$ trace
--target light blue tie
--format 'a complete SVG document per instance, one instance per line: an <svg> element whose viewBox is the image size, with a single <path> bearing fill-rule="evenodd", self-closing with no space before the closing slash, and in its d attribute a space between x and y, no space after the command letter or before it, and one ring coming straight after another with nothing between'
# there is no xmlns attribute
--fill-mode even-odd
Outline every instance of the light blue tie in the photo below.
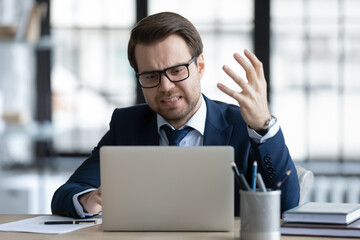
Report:
<svg viewBox="0 0 360 240"><path fill-rule="evenodd" d="M169 142L169 146L179 146L179 144L181 141L193 128L189 127L185 127L184 129L178 130L174 130L170 127L167 125L160 126L165 132L167 136Z"/></svg>

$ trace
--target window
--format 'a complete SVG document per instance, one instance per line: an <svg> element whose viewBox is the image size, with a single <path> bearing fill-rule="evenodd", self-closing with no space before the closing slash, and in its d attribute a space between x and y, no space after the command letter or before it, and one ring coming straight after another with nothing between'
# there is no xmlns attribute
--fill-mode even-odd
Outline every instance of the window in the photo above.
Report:
<svg viewBox="0 0 360 240"><path fill-rule="evenodd" d="M115 108L134 105L136 96L136 82L133 71L127 61L127 45L130 29L135 24L135 0L79 0L75 1L69 0L53 0L52 5L52 34L55 46L53 54L52 79L53 111L53 121L55 132L54 147L57 152L68 153L89 153L106 131L112 113Z"/></svg>
<svg viewBox="0 0 360 240"><path fill-rule="evenodd" d="M295 160L359 160L360 153L359 142L356 138L360 133L357 123L360 116L360 86L359 76L360 52L360 12L356 10L360 8L360 2L355 0L344 0L340 1L324 0L311 1L307 0L273 0L271 11L271 28L272 32L271 53L272 105L273 113L278 116L281 121L281 126L285 133L288 146Z"/></svg>

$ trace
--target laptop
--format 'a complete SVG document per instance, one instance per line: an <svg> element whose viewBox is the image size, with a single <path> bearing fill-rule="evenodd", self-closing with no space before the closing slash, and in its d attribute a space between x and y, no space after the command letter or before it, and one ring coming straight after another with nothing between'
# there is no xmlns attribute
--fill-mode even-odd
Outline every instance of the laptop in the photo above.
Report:
<svg viewBox="0 0 360 240"><path fill-rule="evenodd" d="M230 163L234 160L234 149L230 146L175 147L163 146L103 146L100 150L100 167L102 191L102 205L103 209L102 216L102 227L104 231L231 231L234 226L234 179Z"/></svg>

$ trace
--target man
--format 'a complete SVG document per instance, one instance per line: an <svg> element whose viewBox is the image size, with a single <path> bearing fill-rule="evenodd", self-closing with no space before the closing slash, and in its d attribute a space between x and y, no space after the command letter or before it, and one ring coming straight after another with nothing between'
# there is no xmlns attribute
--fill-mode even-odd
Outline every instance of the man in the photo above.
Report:
<svg viewBox="0 0 360 240"><path fill-rule="evenodd" d="M282 186L281 207L282 211L297 206L299 199L299 185L295 168L286 146L282 132L275 118L271 116L268 107L266 91L266 83L261 62L253 54L245 49L244 54L251 62L249 63L237 53L233 56L246 72L247 82L227 66L223 67L224 72L229 76L241 87L241 91L237 92L219 83L217 88L238 101L240 107L212 100L201 94L200 82L205 69L202 41L196 29L188 20L177 14L168 12L164 12L147 17L138 23L132 30L128 46L128 58L142 87L146 104L115 110L112 116L109 130L94 149L91 155L55 193L52 202L52 213L76 217L87 217L98 213L102 211L99 165L99 147L106 145L169 145L169 139L163 125L171 126L172 130L193 127L178 144L182 146L223 145L230 145L234 147L235 153L235 160L241 172L250 178L253 162L257 161L258 167L267 187L273 187L279 181L286 171L291 169L292 173L288 179ZM235 194L235 215L239 215L239 206L238 185L236 185Z"/></svg>

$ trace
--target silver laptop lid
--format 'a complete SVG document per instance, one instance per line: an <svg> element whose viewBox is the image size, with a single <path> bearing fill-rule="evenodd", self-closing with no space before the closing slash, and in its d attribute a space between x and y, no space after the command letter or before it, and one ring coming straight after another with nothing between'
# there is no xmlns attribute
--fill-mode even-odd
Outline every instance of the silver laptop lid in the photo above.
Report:
<svg viewBox="0 0 360 240"><path fill-rule="evenodd" d="M228 231L232 229L234 224L234 179L230 164L234 158L233 147L224 146L185 147L151 146L140 147L110 146L105 146L100 149L100 162L103 214L103 230L108 231Z"/></svg>

